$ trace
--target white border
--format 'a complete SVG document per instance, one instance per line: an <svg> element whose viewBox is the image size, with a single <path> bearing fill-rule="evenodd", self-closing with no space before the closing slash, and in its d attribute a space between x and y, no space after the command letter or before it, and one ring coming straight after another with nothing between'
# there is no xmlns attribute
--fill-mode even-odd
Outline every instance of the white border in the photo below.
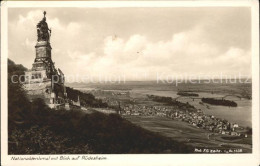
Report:
<svg viewBox="0 0 260 166"><path fill-rule="evenodd" d="M1 3L1 84L1 160L1 165L47 165L80 165L84 164L91 165L103 165L107 164L120 165L151 165L149 166L158 165L198 165L202 166L215 165L236 165L251 165L255 166L260 164L259 159L259 148L260 150L259 141L259 62L259 24L258 26L259 15L258 0L252 1L184 1L123 1L76 1L42 1L12 2L10 1ZM7 12L8 8L16 8L19 7L95 7L100 8L107 7L105 8L116 7L251 7L252 21L252 60L253 94L252 106L253 148L253 154L180 154L160 155L162 154L148 155L143 154L135 155L102 155L107 157L109 160L93 161L65 161L67 160L59 161L10 161L11 155L7 156L7 66L8 44L8 21ZM67 156L76 156L74 155L64 155ZM50 155L41 155L45 157ZM34 155L25 155L28 156L36 156ZM90 156L98 156L96 155L87 155Z"/></svg>

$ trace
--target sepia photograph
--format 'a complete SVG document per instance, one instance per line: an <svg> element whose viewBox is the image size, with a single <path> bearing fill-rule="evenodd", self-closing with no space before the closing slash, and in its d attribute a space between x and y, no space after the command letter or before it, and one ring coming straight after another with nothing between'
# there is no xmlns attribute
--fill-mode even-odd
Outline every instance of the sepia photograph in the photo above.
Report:
<svg viewBox="0 0 260 166"><path fill-rule="evenodd" d="M258 45L253 38L256 33L254 27L255 10L250 1L244 5L233 6L209 5L164 5L141 5L135 4L124 5L96 6L91 3L80 6L55 6L45 5L33 7L29 5L21 7L14 5L5 10L6 17L2 17L1 22L6 19L6 35L0 39L8 39L3 46L7 50L1 56L1 83L5 82L6 90L1 89L1 118L6 124L0 128L5 137L1 137L1 144L5 144L7 155L12 161L35 160L107 160L114 155L146 155L165 154L169 155L206 154L210 157L221 155L241 154L250 155L259 164L259 140L259 63L259 53L255 50Z"/></svg>

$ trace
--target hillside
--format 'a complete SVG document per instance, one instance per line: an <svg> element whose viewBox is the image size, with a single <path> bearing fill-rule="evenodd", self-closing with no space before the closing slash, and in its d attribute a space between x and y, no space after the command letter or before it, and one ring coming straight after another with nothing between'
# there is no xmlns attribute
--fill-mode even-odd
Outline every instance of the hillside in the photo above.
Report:
<svg viewBox="0 0 260 166"><path fill-rule="evenodd" d="M26 94L19 83L11 83L11 76L14 74L22 75L26 69L21 65L17 65L13 62L9 60L8 63L8 154L85 154L89 153L104 154L141 153L190 153L193 148L168 138L141 128L135 125L115 114L107 115L100 113L86 114L78 110L72 110L68 111L64 110L52 110L46 105L42 99L36 99L31 102L27 99ZM103 106L103 104L95 100L95 97L86 93L83 101L87 105L98 105Z"/></svg>

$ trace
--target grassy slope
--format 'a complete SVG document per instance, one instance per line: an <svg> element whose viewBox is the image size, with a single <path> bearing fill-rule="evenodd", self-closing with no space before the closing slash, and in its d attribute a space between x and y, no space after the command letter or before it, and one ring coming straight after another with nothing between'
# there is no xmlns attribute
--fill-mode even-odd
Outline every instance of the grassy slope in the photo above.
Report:
<svg viewBox="0 0 260 166"><path fill-rule="evenodd" d="M31 102L27 99L25 94L20 85L11 83L10 79L13 74L23 74L24 70L26 70L23 66L14 64L12 61L9 61L8 70L8 154L75 154L98 153L184 153L191 153L192 147L183 144L160 135L141 128L133 124L117 115L105 115L100 113L86 114L78 110L64 111L66 110L52 110L46 106L42 99L37 99Z"/></svg>

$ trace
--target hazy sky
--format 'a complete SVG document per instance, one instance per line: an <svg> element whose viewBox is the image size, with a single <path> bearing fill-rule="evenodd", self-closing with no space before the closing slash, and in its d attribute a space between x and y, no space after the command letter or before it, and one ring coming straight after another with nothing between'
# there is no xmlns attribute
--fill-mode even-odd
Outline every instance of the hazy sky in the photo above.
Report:
<svg viewBox="0 0 260 166"><path fill-rule="evenodd" d="M183 74L192 75L218 75L221 73L224 75L233 75L239 72L245 75L251 75L251 19L250 8L234 7L223 7L185 8L176 7L172 8L40 8L8 8L8 15L9 22L8 27L8 44L9 58L31 69L35 56L35 47L37 40L36 24L42 19L44 9L47 13L47 22L52 31L51 39L52 53L52 57L56 67L61 69L67 75L87 75L92 77L103 76L115 76L124 75L127 80L132 80L155 79L157 75L179 75Z"/></svg>

